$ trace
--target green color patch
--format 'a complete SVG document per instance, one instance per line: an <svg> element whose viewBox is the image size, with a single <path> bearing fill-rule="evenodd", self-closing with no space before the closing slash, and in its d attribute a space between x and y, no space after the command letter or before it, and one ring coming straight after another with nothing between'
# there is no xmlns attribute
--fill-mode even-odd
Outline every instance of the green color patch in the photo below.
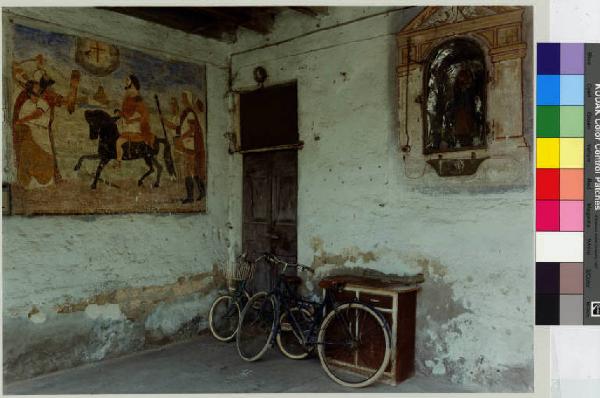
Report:
<svg viewBox="0 0 600 398"><path fill-rule="evenodd" d="M540 138L559 138L561 133L560 129L561 125L561 107L557 106L536 106L536 136Z"/></svg>
<svg viewBox="0 0 600 398"><path fill-rule="evenodd" d="M560 106L560 137L575 137L579 138L584 136L584 106Z"/></svg>

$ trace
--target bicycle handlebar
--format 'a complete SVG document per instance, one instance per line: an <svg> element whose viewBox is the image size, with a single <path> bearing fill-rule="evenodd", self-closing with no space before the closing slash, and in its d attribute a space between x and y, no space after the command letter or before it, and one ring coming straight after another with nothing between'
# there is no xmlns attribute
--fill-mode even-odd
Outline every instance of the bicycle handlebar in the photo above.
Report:
<svg viewBox="0 0 600 398"><path fill-rule="evenodd" d="M310 267L301 264L295 263L288 263L281 259L275 255L269 252L265 252L265 253L257 258L254 262L257 262L263 259L268 261L273 264L282 265L286 268L287 267L295 267L309 272L314 274L314 270Z"/></svg>

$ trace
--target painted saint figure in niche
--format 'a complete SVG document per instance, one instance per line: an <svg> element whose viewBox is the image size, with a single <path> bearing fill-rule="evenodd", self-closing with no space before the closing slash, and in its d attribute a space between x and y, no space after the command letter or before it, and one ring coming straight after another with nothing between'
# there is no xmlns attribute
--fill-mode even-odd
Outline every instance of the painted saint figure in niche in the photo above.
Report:
<svg viewBox="0 0 600 398"><path fill-rule="evenodd" d="M431 52L424 75L425 83L425 98L424 153L430 153L441 152L466 148L475 148L486 147L485 103L486 77L485 56L479 45L470 39L458 38L443 43Z"/></svg>
<svg viewBox="0 0 600 398"><path fill-rule="evenodd" d="M202 200L206 194L205 180L206 176L206 171L205 160L206 156L205 151L203 133L196 110L193 109L189 99L192 94L185 92L182 95L182 102L185 107L181 114L180 121L178 128L178 133L174 143L176 151L180 154L183 159L183 168L185 179L186 196L181 203L190 203L194 201L194 186L197 186L198 194L196 200ZM204 113L204 105L200 100L196 100L196 106L198 111ZM180 133L184 130L183 134Z"/></svg>
<svg viewBox="0 0 600 398"><path fill-rule="evenodd" d="M151 147L153 147L155 137L150 130L149 113L143 99L140 94L140 83L137 77L133 74L126 77L125 88L125 95L121 110L117 110L117 113L120 118L120 135L116 142L116 164L119 168L123 157L123 145L127 142L144 142Z"/></svg>
<svg viewBox="0 0 600 398"><path fill-rule="evenodd" d="M463 68L458 72L454 86L452 100L447 103L445 119L449 121L449 126L451 130L454 146L459 147L469 147L480 144L479 137L479 133L480 127L483 123L481 111L481 99L476 91L473 90L473 74L469 69Z"/></svg>

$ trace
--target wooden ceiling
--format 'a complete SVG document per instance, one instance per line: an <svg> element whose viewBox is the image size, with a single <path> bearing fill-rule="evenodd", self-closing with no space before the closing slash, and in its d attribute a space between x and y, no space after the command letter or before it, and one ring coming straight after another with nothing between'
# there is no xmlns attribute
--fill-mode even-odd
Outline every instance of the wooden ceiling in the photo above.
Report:
<svg viewBox="0 0 600 398"><path fill-rule="evenodd" d="M238 28L242 27L260 34L266 34L270 32L274 24L276 16L284 10L292 10L298 13L312 17L327 13L327 7L301 7L296 7L99 7L104 9L135 17L193 34L229 42L235 41Z"/></svg>

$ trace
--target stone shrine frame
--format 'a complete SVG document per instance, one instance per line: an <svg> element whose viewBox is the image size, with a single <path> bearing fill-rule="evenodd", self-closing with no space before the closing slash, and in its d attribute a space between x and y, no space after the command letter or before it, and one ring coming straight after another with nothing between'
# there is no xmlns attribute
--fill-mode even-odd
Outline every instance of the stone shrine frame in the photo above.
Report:
<svg viewBox="0 0 600 398"><path fill-rule="evenodd" d="M523 61L527 54L527 42L523 37L523 21L524 7L508 6L438 6L427 7L397 34L398 58L397 64L399 112L399 141L402 151L427 161L440 176L475 175L480 164L492 155L521 152L528 147L524 136ZM469 42L481 49L484 61L483 100L485 104L483 111L484 137L474 145L463 147L426 147L428 130L427 89L427 76L433 52L453 41Z"/></svg>

